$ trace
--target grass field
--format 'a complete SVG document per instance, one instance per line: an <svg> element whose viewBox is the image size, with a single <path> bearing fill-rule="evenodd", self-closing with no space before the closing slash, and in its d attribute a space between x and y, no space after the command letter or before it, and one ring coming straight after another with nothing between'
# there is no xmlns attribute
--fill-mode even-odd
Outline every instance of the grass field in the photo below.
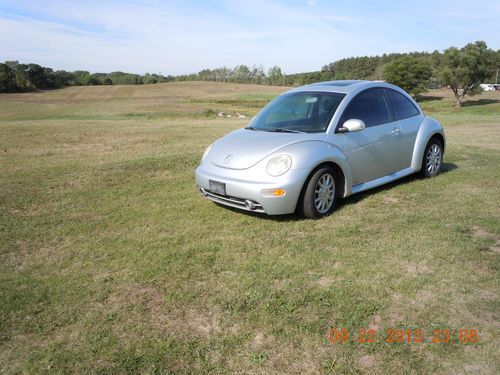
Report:
<svg viewBox="0 0 500 375"><path fill-rule="evenodd" d="M495 374L500 370L500 224L500 94L495 92L472 98L463 109L455 110L448 91L432 91L421 103L424 110L444 123L448 141L443 174L428 180L412 178L345 199L331 217L312 222L291 217L260 217L223 208L201 198L194 185L194 171L206 146L230 130L245 126L248 120L234 118L236 112L250 116L284 88L243 85L199 83L174 83L148 86L76 87L37 93L0 95L0 373L253 373L258 374L281 373L394 373ZM449 343L433 343L434 330L457 332L461 329L478 330L478 343L464 343L453 336ZM387 329L422 330L425 342L386 343ZM331 326L346 329L350 336L346 343L331 343L327 338ZM361 329L377 329L374 343L357 342ZM232 118L215 116L220 111L232 114Z"/></svg>

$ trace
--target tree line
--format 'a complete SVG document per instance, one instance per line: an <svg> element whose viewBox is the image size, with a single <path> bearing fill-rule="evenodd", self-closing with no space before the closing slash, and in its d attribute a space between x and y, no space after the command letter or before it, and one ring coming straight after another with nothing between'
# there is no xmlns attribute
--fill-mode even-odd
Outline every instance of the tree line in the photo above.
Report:
<svg viewBox="0 0 500 375"><path fill-rule="evenodd" d="M431 88L450 87L454 94L459 107L465 95L472 95L480 91L479 83L498 83L500 68L500 50L495 51L489 48L484 41L477 41L461 48L451 47L443 51L382 54L381 56L369 56L345 58L323 66L320 71L292 74L284 74L279 66L274 66L265 73L262 67L249 67L242 65L229 69L225 67L214 69L205 69L197 73L175 77L176 80L195 80L262 84L292 86L298 86L322 81L354 79L363 80L379 80L393 83L401 87L415 97Z"/></svg>
<svg viewBox="0 0 500 375"><path fill-rule="evenodd" d="M451 47L443 51L381 54L381 56L369 56L345 58L325 65L318 71L293 74L285 74L279 66L274 66L266 72L262 66L239 65L233 68L223 67L212 69L204 69L196 73L177 76L147 73L143 75L122 72L102 73L91 73L87 71L78 71L70 72L43 67L36 64L22 64L15 61L0 62L0 91L9 92L57 88L67 86L94 85L130 85L151 84L176 81L206 81L295 86L329 80L357 79L366 80L382 80L397 84L415 97L429 89L446 86L451 88L455 96L457 106L460 106L464 97L478 92L480 83L487 82L497 83L500 67L500 50L495 51L487 47L486 42L478 41L459 48Z"/></svg>
<svg viewBox="0 0 500 375"><path fill-rule="evenodd" d="M23 64L16 61L7 61L4 63L0 63L0 92L14 92L27 91L39 89L51 89L69 86L108 85L130 85L159 83L173 81L174 77L170 76L166 77L160 74L151 74L147 73L144 75L120 72L120 71L109 73L92 73L81 70L70 72L63 70L54 70L50 68L41 66L33 63Z"/></svg>

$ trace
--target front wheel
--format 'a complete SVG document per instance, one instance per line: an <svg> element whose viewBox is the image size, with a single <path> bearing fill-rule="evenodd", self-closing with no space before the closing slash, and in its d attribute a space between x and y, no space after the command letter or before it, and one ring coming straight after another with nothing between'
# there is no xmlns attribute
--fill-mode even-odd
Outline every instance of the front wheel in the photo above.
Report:
<svg viewBox="0 0 500 375"><path fill-rule="evenodd" d="M443 155L443 148L441 142L435 138L430 140L425 149L423 158L422 162L421 177L434 177L440 172L442 163Z"/></svg>
<svg viewBox="0 0 500 375"><path fill-rule="evenodd" d="M302 213L306 218L313 219L317 219L331 214L335 206L336 196L335 171L332 167L325 166L318 169L311 177L308 182L301 201L301 209Z"/></svg>

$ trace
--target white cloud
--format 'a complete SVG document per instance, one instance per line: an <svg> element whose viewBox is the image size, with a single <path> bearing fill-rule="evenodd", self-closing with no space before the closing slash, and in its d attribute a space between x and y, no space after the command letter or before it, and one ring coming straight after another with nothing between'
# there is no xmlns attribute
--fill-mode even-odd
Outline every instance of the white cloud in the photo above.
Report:
<svg viewBox="0 0 500 375"><path fill-rule="evenodd" d="M384 2L372 7L354 2L347 5L314 2L310 4L294 5L278 0L256 0L252 1L220 0L213 2L193 2L145 0L137 1L113 1L3 0L0 6L0 31L1 59L16 59L62 69L88 69L92 71L122 70L143 73L147 71L174 74L194 72L210 67L262 64L267 68L278 64L286 73L315 70L332 61L344 57L414 50L430 50L479 39L495 38L496 48L500 47L495 33L486 33L485 29L493 30L495 25L465 28L463 32L448 31L469 17L480 22L481 12L468 7L468 15L455 11L450 16L453 22L441 17L448 3L437 1L415 10L403 5L388 5ZM484 6L491 10L499 8L493 1ZM405 17L412 10L412 18Z"/></svg>

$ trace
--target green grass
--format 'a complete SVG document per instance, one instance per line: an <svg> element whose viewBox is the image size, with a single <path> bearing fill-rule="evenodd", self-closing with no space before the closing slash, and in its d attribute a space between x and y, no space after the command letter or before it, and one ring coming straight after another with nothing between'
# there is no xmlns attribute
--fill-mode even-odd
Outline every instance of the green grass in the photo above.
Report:
<svg viewBox="0 0 500 375"><path fill-rule="evenodd" d="M422 101L423 109L444 123L448 141L443 174L427 181L411 178L343 200L332 216L315 222L292 217L261 217L226 209L203 199L196 191L193 173L206 146L225 133L246 125L247 119L219 118L207 110L255 114L257 108L285 88L228 84L180 83L149 86L81 87L39 93L0 95L0 372L5 373L307 373L497 373L499 366L499 239L500 106L498 93L490 93L471 99L484 101L456 110L446 90L429 93L434 99ZM385 343L386 328L422 329L430 342L433 329L477 329L479 343ZM364 328L376 328L378 343L332 344L326 339L330 325L347 329L353 338Z"/></svg>

